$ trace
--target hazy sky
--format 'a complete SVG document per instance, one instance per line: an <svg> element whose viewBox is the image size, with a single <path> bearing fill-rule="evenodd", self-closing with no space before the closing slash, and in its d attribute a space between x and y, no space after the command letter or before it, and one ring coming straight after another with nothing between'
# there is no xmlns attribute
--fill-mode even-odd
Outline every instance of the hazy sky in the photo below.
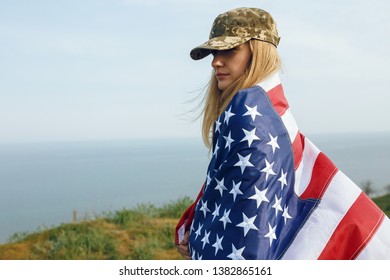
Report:
<svg viewBox="0 0 390 280"><path fill-rule="evenodd" d="M190 49L207 40L212 22L217 15L229 9L241 6L259 7L269 11L277 22L281 40L279 50L285 68L281 77L292 110L303 133L340 132L365 132L390 131L390 92L388 84L390 80L390 20L390 1L386 0L305 0L275 0L259 1L216 0L0 0L0 142L27 141L50 141L108 139L186 137L200 137L200 122L191 123L186 120L193 115L181 115L196 106L199 100L189 104L185 102L199 95L209 79L211 58L193 62L189 56Z"/></svg>

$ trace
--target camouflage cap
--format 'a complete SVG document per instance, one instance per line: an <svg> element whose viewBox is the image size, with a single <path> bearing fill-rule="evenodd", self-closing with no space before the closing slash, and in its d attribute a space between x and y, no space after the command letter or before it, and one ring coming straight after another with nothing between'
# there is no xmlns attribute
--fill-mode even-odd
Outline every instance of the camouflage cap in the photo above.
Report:
<svg viewBox="0 0 390 280"><path fill-rule="evenodd" d="M209 36L209 40L203 44L191 50L190 55L192 59L197 60L201 59L209 55L214 50L225 50L233 48L252 39L256 39L270 43L277 47L280 40L277 30L275 22L269 13L263 10L256 8L237 8L221 14L215 19Z"/></svg>

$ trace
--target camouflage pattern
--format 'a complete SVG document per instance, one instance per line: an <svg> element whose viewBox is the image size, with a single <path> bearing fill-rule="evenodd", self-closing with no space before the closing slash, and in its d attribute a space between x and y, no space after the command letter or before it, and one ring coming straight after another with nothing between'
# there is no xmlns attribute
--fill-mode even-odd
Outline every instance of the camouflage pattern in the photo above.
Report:
<svg viewBox="0 0 390 280"><path fill-rule="evenodd" d="M256 39L270 43L277 47L280 40L277 30L275 22L269 13L263 10L256 8L237 8L221 14L215 19L209 36L209 40L203 44L193 49L190 54L192 59L197 60L204 58L214 50L225 50L233 48L252 39Z"/></svg>

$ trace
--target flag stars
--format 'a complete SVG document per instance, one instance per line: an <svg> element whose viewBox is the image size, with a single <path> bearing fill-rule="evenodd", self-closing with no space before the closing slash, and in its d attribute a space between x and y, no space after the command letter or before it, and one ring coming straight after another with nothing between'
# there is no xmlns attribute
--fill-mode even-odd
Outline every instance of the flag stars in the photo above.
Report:
<svg viewBox="0 0 390 280"><path fill-rule="evenodd" d="M239 161L233 166L239 166L241 169L241 173L243 174L246 167L254 167L252 163L249 162L249 160L251 156L251 154L247 155L249 156L244 157L237 153L237 154L239 158Z"/></svg>
<svg viewBox="0 0 390 280"><path fill-rule="evenodd" d="M268 198L266 197L266 193L268 189L263 189L265 190L261 191L255 186L255 194L248 199L251 199L256 200L257 204L257 208L259 208L262 202L269 202Z"/></svg>
<svg viewBox="0 0 390 280"><path fill-rule="evenodd" d="M221 121L220 123L219 119L220 118L218 118L215 123L215 133L218 132L220 132Z"/></svg>
<svg viewBox="0 0 390 280"><path fill-rule="evenodd" d="M212 212L208 209L207 205L207 201L205 202L204 203L202 199L201 202L202 206L200 207L199 211L202 211L204 215L205 218L207 213L208 212Z"/></svg>
<svg viewBox="0 0 390 280"><path fill-rule="evenodd" d="M206 190L209 185L212 179L210 176L210 172L207 173L206 182Z"/></svg>
<svg viewBox="0 0 390 280"><path fill-rule="evenodd" d="M221 196L223 196L223 191L227 190L227 189L224 185L224 179L223 177L221 181L220 181L217 179L216 178L217 183L217 187L216 185L215 190L218 190L219 191Z"/></svg>
<svg viewBox="0 0 390 280"><path fill-rule="evenodd" d="M266 158L265 161L266 167L259 172L267 173L266 174L266 182L268 179L269 175L276 175L276 173L272 170L274 163L275 162L269 163Z"/></svg>
<svg viewBox="0 0 390 280"><path fill-rule="evenodd" d="M230 151L231 145L234 141L231 137L231 131L230 131L228 136L226 137L227 136L223 136L226 141L225 148L228 148L228 151Z"/></svg>
<svg viewBox="0 0 390 280"><path fill-rule="evenodd" d="M224 227L225 230L226 228L227 223L232 223L229 217L230 213L231 210L227 211L226 210L225 208L223 216L221 217L219 221L221 221L223 223Z"/></svg>
<svg viewBox="0 0 390 280"><path fill-rule="evenodd" d="M250 107L246 105L244 106L247 108L247 112L243 114L245 115L242 116L247 116L247 115L251 116L252 120L254 121L257 115L258 116L262 116L257 110L257 105L253 107Z"/></svg>
<svg viewBox="0 0 390 280"><path fill-rule="evenodd" d="M268 223L269 227L269 232L263 237L265 237L269 238L270 242L270 247L272 244L273 240L276 240L277 239L276 235L275 231L276 233L276 225L275 227L271 227L270 223L269 225Z"/></svg>
<svg viewBox="0 0 390 280"><path fill-rule="evenodd" d="M200 222L198 228L195 233L196 237L195 235L195 241L200 234L201 236L201 232L203 225L201 225Z"/></svg>
<svg viewBox="0 0 390 280"><path fill-rule="evenodd" d="M223 241L224 236L223 236L220 238L217 233L216 240L216 242L211 246L215 248L215 256L216 256L219 250L223 250L222 243L222 239Z"/></svg>
<svg viewBox="0 0 390 280"><path fill-rule="evenodd" d="M285 224L287 223L287 219L291 219L292 217L289 215L288 210L288 206L284 208L282 216L284 217L284 220Z"/></svg>
<svg viewBox="0 0 390 280"><path fill-rule="evenodd" d="M233 200L234 202L238 194L243 194L239 188L241 184L241 182L239 182L236 184L233 180L233 187L231 191L229 193L233 195Z"/></svg>
<svg viewBox="0 0 390 280"><path fill-rule="evenodd" d="M248 141L248 146L249 148L254 140L262 140L256 135L255 134L256 132L256 128L252 129L254 130L248 131L244 129L242 129L245 135L245 136L240 142Z"/></svg>
<svg viewBox="0 0 390 280"><path fill-rule="evenodd" d="M214 220L218 215L219 217L219 213L221 204L217 205L219 204L215 203L215 209L213 213L212 214L213 218L212 221L214 221Z"/></svg>
<svg viewBox="0 0 390 280"><path fill-rule="evenodd" d="M229 122L230 118L234 116L235 114L231 112L232 107L230 107L226 112L225 110L225 115L224 122L228 123L226 124L229 125Z"/></svg>
<svg viewBox="0 0 390 280"><path fill-rule="evenodd" d="M277 147L279 150L280 148L277 141L278 137L279 136L273 137L270 133L269 135L271 140L266 144L269 145L272 147L272 150L274 154Z"/></svg>
<svg viewBox="0 0 390 280"><path fill-rule="evenodd" d="M214 149L213 156L215 156L215 158L217 158L217 154L219 149L218 143L218 139Z"/></svg>
<svg viewBox="0 0 390 280"><path fill-rule="evenodd" d="M210 234L210 232L207 232L205 229L205 234L204 236L201 240L203 244L202 248L203 250L206 244L210 244L209 238Z"/></svg>
<svg viewBox="0 0 390 280"><path fill-rule="evenodd" d="M281 190L283 190L284 186L287 185L287 171L285 174L282 168L281 170L281 175L279 179L278 180L281 184Z"/></svg>
<svg viewBox="0 0 390 280"><path fill-rule="evenodd" d="M242 227L244 230L244 238L250 229L258 230L258 229L254 224L254 222L257 216L253 216L252 218L248 218L243 212L243 222L242 222L236 226L238 227Z"/></svg>
<svg viewBox="0 0 390 280"><path fill-rule="evenodd" d="M281 203L282 197L280 198L277 197L277 195L275 195L275 202L273 206L271 207L275 209L275 213L276 217L278 215L278 211L283 211L282 206L281 208Z"/></svg>
<svg viewBox="0 0 390 280"><path fill-rule="evenodd" d="M233 243L232 246L232 253L227 256L229 258L233 260L245 260L245 259L242 255L243 252L245 248L245 246L239 249L236 249Z"/></svg>
<svg viewBox="0 0 390 280"><path fill-rule="evenodd" d="M196 260L196 254L195 249L192 253L191 258L192 260Z"/></svg>

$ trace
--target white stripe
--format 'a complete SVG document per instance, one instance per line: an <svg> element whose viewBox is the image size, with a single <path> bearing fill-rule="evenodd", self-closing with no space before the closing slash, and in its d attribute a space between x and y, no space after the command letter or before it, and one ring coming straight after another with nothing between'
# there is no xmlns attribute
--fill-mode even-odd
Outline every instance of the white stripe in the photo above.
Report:
<svg viewBox="0 0 390 280"><path fill-rule="evenodd" d="M356 259L359 260L370 260L390 259L390 249L389 251L390 245L390 220L386 216L383 222L369 243Z"/></svg>
<svg viewBox="0 0 390 280"><path fill-rule="evenodd" d="M268 77L257 85L261 87L265 90L267 92L275 87L281 83L278 73L275 73Z"/></svg>
<svg viewBox="0 0 390 280"><path fill-rule="evenodd" d="M298 134L299 130L296 122L292 114L291 113L290 109L287 109L281 117L282 121L288 132L288 133L292 144Z"/></svg>
<svg viewBox="0 0 390 280"><path fill-rule="evenodd" d="M303 152L302 159L295 173L295 181L294 190L297 196L301 196L304 191L305 191L311 180L312 173L315 162L320 152L320 150L309 140L305 137L305 148Z"/></svg>
<svg viewBox="0 0 390 280"><path fill-rule="evenodd" d="M302 228L297 235L293 243L288 249L282 259L317 259L337 226L356 199L361 194L361 190L346 176L340 171L338 171L332 180L319 205L310 216Z"/></svg>
<svg viewBox="0 0 390 280"><path fill-rule="evenodd" d="M178 242L180 243L184 240L185 230L185 221L182 226L181 226L177 232L178 236Z"/></svg>

